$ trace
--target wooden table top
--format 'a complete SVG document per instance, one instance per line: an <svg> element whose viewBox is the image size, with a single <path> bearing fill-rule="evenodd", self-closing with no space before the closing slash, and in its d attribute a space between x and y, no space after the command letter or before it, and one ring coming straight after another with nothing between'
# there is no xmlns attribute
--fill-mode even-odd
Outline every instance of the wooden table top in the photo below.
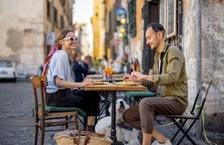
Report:
<svg viewBox="0 0 224 145"><path fill-rule="evenodd" d="M98 74L94 74L92 75L87 75L86 78L93 79L103 79L103 75Z"/></svg>
<svg viewBox="0 0 224 145"><path fill-rule="evenodd" d="M95 84L84 87L84 90L87 91L146 91L147 89L147 88L139 84L140 85L119 85L111 83L104 83L106 84L101 85L103 84L99 85L95 85Z"/></svg>
<svg viewBox="0 0 224 145"><path fill-rule="evenodd" d="M123 79L124 74L112 74L112 78L107 80L103 80L103 75L95 74L93 75L87 75L86 78L95 80L110 81L122 81Z"/></svg>
<svg viewBox="0 0 224 145"><path fill-rule="evenodd" d="M103 77L103 75L101 74L95 74L91 75L87 75L86 78L97 79L102 79ZM112 74L112 78L123 78L124 74Z"/></svg>

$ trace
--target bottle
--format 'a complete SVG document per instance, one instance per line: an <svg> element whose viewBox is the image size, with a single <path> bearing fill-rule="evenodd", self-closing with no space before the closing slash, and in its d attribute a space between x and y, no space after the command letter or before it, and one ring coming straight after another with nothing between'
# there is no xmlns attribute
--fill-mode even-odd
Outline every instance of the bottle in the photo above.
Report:
<svg viewBox="0 0 224 145"><path fill-rule="evenodd" d="M136 59L136 71L140 71L140 64L137 58Z"/></svg>
<svg viewBox="0 0 224 145"><path fill-rule="evenodd" d="M123 73L127 74L126 73L128 72L127 67L127 65L124 65L123 68Z"/></svg>
<svg viewBox="0 0 224 145"><path fill-rule="evenodd" d="M133 67L134 71L140 71L140 66L139 62L137 58L135 58L133 62Z"/></svg>
<svg viewBox="0 0 224 145"><path fill-rule="evenodd" d="M102 71L103 79L104 80L106 80L106 75L105 70Z"/></svg>

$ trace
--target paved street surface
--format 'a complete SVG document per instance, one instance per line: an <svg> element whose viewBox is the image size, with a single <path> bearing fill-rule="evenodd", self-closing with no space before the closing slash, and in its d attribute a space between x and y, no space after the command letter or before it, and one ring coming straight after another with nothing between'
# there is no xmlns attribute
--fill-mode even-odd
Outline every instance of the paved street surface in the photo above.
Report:
<svg viewBox="0 0 224 145"><path fill-rule="evenodd" d="M34 140L34 135L33 118L32 113L33 99L32 92L31 83L27 81L21 81L16 83L12 83L8 82L0 83L0 137L0 145L32 145ZM47 133L47 141L46 145L53 145L54 141L50 138L52 133Z"/></svg>
<svg viewBox="0 0 224 145"><path fill-rule="evenodd" d="M32 145L34 140L34 134L33 119L32 112L33 100L31 84L29 81L19 81L16 83L4 82L0 82L0 145ZM46 136L47 136L45 145L54 145L55 143L53 139L52 138L53 133L47 133ZM170 136L173 132L173 126L168 126L170 127L165 127L159 128L168 136ZM199 140L197 145L204 145L206 144ZM189 144L191 143L187 142L183 144L181 145L191 145Z"/></svg>

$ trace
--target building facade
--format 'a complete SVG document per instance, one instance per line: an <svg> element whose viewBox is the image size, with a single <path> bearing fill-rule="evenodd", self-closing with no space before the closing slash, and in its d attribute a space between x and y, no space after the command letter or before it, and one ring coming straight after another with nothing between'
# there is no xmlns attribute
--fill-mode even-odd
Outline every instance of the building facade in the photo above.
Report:
<svg viewBox="0 0 224 145"><path fill-rule="evenodd" d="M146 0L142 9L144 22L143 21L144 32L147 24L153 22L158 22L164 25L166 30L166 38L168 43L178 46L183 52L185 56L188 81L188 93L189 107L193 103L196 92L202 81L205 82L213 81L212 87L210 89L205 109L205 129L214 134L209 138L220 145L224 143L223 137L224 127L223 121L224 117L224 100L223 85L224 77L223 63L224 31L224 0L204 0L200 1L190 0ZM142 59L143 65L143 70L147 71L147 66L151 66L153 62L150 56L153 56L153 52L147 53L148 47L142 43L143 49L143 55ZM195 134L201 134L200 129L196 129ZM141 43L145 42L145 38L143 38Z"/></svg>
<svg viewBox="0 0 224 145"><path fill-rule="evenodd" d="M114 38L115 25L115 21L114 18L115 20L114 5L115 1L113 0L109 1L104 1L106 2L105 5L105 44L106 54L109 59L113 58L114 46L113 40Z"/></svg>
<svg viewBox="0 0 224 145"><path fill-rule="evenodd" d="M105 27L106 25L105 32L105 47L106 53L109 59L113 59L113 60L121 58L124 54L125 52L129 51L128 48L128 39L127 35L128 31L128 2L123 0L112 0L110 1L106 1L105 14Z"/></svg>
<svg viewBox="0 0 224 145"><path fill-rule="evenodd" d="M105 5L106 1L104 0L94 0L94 14L92 18L93 36L94 36L93 41L93 54L94 58L99 59L103 57L103 55L105 55L105 36Z"/></svg>
<svg viewBox="0 0 224 145"><path fill-rule="evenodd" d="M152 68L154 53L146 44L145 35L146 26L150 23L159 23L163 24L166 30L166 36L165 38L168 43L178 46L183 52L185 56L188 81L189 106L191 106L198 88L202 82L208 82L213 79L213 82L208 95L205 112L205 128L208 132L212 132L214 134L209 138L219 144L223 144L224 142L223 138L224 126L223 122L224 116L224 95L223 91L224 81L223 58L224 53L223 49L224 45L224 0L133 0L125 1L117 0L115 1L106 1L106 35L105 44L107 49L108 47L111 53L116 47L116 39L114 34L116 33L116 11L114 10L116 7L116 3L127 3L128 13L127 15L128 27L127 31L128 43L125 48L131 59L136 54L142 65L142 71L148 74L148 70ZM201 134L200 129L197 129L194 134Z"/></svg>
<svg viewBox="0 0 224 145"><path fill-rule="evenodd" d="M45 57L49 51L51 46L55 40L55 35L63 28L68 27L72 28L72 11L74 0L41 0L37 1L33 0L19 0L15 1L9 0L1 0L0 3L1 14L0 17L0 28L2 31L0 35L0 58L3 59L11 60L16 62L16 70L18 75L25 74L36 74L38 66L43 63Z"/></svg>
<svg viewBox="0 0 224 145"><path fill-rule="evenodd" d="M88 28L88 24L84 23L74 23L74 27L75 31L77 34L79 38L79 44L77 48L76 47L76 52L83 54L82 57L84 57L86 55L91 55L92 57L93 52L91 47L90 46L91 44L90 39L90 35L89 35L90 33Z"/></svg>

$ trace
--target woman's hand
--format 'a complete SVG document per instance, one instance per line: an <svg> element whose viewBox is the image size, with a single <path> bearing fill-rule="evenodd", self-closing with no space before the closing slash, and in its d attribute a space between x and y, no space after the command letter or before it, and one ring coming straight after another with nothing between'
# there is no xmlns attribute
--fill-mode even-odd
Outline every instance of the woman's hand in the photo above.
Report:
<svg viewBox="0 0 224 145"><path fill-rule="evenodd" d="M82 87L89 86L87 85L92 85L93 83L92 79L87 79L87 78L81 83L82 85Z"/></svg>

